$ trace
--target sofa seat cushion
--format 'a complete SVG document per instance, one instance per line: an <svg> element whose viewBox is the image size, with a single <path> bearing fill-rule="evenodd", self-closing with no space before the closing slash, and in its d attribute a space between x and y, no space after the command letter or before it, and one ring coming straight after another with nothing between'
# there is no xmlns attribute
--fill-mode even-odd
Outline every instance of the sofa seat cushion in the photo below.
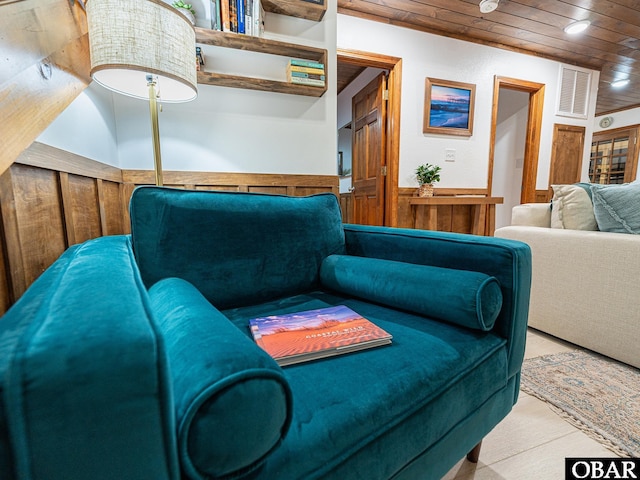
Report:
<svg viewBox="0 0 640 480"><path fill-rule="evenodd" d="M245 336L189 283L181 279L167 278L155 284L149 291L151 305L165 339L173 386L178 433L178 448L182 469L190 479L237 478L258 468L272 450L276 449L289 428L291 417L291 392L281 369L271 357Z"/></svg>
<svg viewBox="0 0 640 480"><path fill-rule="evenodd" d="M331 255L323 261L320 274L322 286L340 293L365 299L474 329L488 331L492 329L502 305L502 295L499 283L496 278L482 273L372 258L343 255Z"/></svg>
<svg viewBox="0 0 640 480"><path fill-rule="evenodd" d="M344 231L337 197L331 193L300 197L235 192L191 191L157 187L140 187L134 191L130 204L132 239L135 253L143 280L148 287L165 277L177 277L190 281L216 308L229 308L302 293L318 288L319 280L318 273L322 260L330 254L343 253L345 248Z"/></svg>
<svg viewBox="0 0 640 480"><path fill-rule="evenodd" d="M390 478L404 466L433 446L457 424L462 422L495 395L503 393L507 384L507 354L504 340L491 332L480 332L386 307L327 293L318 292L269 303L222 312L249 337L248 319L273 313L288 313L343 304L359 313L393 335L393 344L283 368L294 397L292 425L286 438L264 465L263 478L309 479L320 478ZM497 421L506 413L493 409L486 422ZM397 459L395 464L389 464L389 458ZM501 402L510 408L511 402ZM298 463L291 458L301 458Z"/></svg>

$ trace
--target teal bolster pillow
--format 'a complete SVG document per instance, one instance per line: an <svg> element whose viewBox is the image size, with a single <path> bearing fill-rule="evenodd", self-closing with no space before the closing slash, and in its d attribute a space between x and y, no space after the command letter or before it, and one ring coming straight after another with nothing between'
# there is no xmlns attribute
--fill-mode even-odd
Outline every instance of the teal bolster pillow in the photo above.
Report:
<svg viewBox="0 0 640 480"><path fill-rule="evenodd" d="M279 446L290 425L292 410L291 391L282 371L276 362L207 301L193 285L181 279L167 278L155 284L149 291L151 305L165 340L173 386L180 462L184 473L191 479L227 478L238 477L258 468L272 451Z"/></svg>
<svg viewBox="0 0 640 480"><path fill-rule="evenodd" d="M322 284L332 290L396 308L402 309L469 328L485 331L491 330L502 306L502 295L499 283L496 278L479 272L458 270L371 258L341 255L331 255L322 263L320 276Z"/></svg>

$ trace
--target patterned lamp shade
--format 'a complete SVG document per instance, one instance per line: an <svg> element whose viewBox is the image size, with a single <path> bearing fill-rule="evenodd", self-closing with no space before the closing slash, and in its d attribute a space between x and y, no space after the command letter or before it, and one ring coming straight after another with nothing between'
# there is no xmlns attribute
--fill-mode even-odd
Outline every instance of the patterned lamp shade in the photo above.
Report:
<svg viewBox="0 0 640 480"><path fill-rule="evenodd" d="M149 100L148 74L157 77L158 96L165 102L183 102L193 100L197 95L197 76L195 58L195 30L186 17L169 5L159 0L90 0L87 4L87 10L92 78L105 87L125 95Z"/></svg>

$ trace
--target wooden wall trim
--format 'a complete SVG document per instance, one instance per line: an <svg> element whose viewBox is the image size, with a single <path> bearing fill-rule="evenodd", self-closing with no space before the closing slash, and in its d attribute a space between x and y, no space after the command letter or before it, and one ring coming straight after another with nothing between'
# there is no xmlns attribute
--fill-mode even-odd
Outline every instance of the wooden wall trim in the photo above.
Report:
<svg viewBox="0 0 640 480"><path fill-rule="evenodd" d="M38 142L35 142L16 159L16 163L82 176L121 183L123 182L122 176L122 172L119 168L110 166L67 151Z"/></svg>
<svg viewBox="0 0 640 480"><path fill-rule="evenodd" d="M192 172L188 171L163 171L164 182L165 186L176 186L196 188L202 186L236 187L240 191L248 191L253 187L266 187L287 186L287 194L294 194L295 188L326 188L337 195L339 191L339 178L335 175L270 174L242 173ZM154 183L154 172L145 170L122 170L122 178L124 183L130 183L138 185L148 185Z"/></svg>

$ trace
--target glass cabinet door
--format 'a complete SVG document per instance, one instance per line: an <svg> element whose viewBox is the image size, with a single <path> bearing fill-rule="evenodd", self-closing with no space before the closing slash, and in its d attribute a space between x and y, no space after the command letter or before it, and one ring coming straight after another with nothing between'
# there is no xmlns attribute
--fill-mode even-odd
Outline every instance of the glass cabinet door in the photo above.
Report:
<svg viewBox="0 0 640 480"><path fill-rule="evenodd" d="M594 135L591 150L589 170L589 179L591 183L606 184L620 184L634 180L637 163L637 151L636 147L637 129L616 132L603 132Z"/></svg>

